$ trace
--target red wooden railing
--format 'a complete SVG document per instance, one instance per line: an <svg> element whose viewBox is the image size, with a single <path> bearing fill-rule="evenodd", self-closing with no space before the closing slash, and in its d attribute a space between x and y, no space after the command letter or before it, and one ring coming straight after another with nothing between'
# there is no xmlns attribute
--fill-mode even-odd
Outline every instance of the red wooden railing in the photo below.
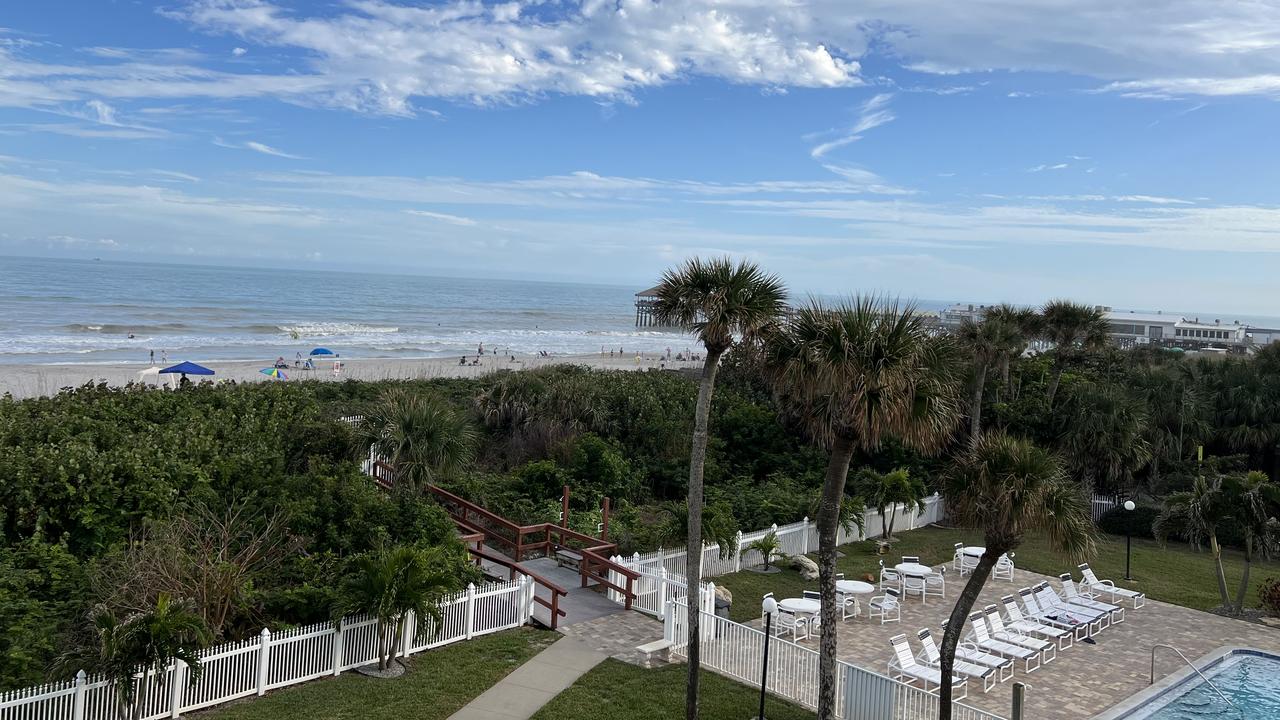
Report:
<svg viewBox="0 0 1280 720"><path fill-rule="evenodd" d="M482 547L468 547L469 552L479 559L484 559L501 565L509 569L509 579L514 579L517 573L527 575L536 583L548 589L550 598L546 599L534 593L533 601L549 609L550 614L550 628L554 630L558 627L558 619L566 615L565 611L559 608L559 598L567 595L568 591L559 585L545 578L524 566L500 554L491 551Z"/></svg>

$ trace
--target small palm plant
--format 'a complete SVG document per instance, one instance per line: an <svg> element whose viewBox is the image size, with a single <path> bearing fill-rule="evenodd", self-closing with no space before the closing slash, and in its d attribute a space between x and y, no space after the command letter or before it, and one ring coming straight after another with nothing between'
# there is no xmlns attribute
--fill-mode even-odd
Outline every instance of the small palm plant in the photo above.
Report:
<svg viewBox="0 0 1280 720"><path fill-rule="evenodd" d="M764 536L754 541L747 546L748 550L759 552L763 559L763 568L766 572L771 569L771 562L774 557L781 558L786 556L781 550L781 546L775 531L770 531Z"/></svg>
<svg viewBox="0 0 1280 720"><path fill-rule="evenodd" d="M924 498L929 494L927 488L922 480L912 476L906 468L897 468L887 473L880 473L868 468L862 468L855 479L855 488L866 498L869 505L877 509L881 517L882 541L888 544L891 540L897 513L890 510L896 505L902 505L904 509L912 508L922 514L925 510Z"/></svg>
<svg viewBox="0 0 1280 720"><path fill-rule="evenodd" d="M1164 505L1152 528L1156 538L1163 545L1171 535L1180 535L1198 549L1201 544L1207 542L1214 560L1217 583L1221 602L1224 607L1230 607L1231 603L1222 562L1222 550L1217 537L1217 528L1228 520L1230 511L1227 493L1223 486L1223 478L1219 476L1210 478L1198 477L1190 490L1174 493L1165 498Z"/></svg>
<svg viewBox="0 0 1280 720"><path fill-rule="evenodd" d="M461 589L461 579L449 569L453 566L437 555L440 549L423 550L410 546L398 546L371 552L354 560L354 571L345 584L342 598L334 609L338 616L352 612L368 613L377 621L378 670L385 672L390 669L391 663L400 651L410 611L420 620L430 619L430 627L439 628L442 621L438 603L443 596ZM427 623L420 623L419 627L426 627Z"/></svg>
<svg viewBox="0 0 1280 720"><path fill-rule="evenodd" d="M200 616L192 610L190 603L171 599L169 595L161 593L153 608L120 620L112 610L100 605L91 616L97 643L90 656L75 659L106 676L115 690L116 712L119 720L137 720L142 717L148 682L151 676L162 682L169 665L178 659L189 667L188 678L193 682L199 679L202 669L198 652L201 646L208 642L210 636ZM63 663L70 668L69 661Z"/></svg>
<svg viewBox="0 0 1280 720"><path fill-rule="evenodd" d="M357 430L363 456L373 449L386 458L394 471L397 485L419 489L464 466L473 458L477 435L469 420L443 400L432 395L404 390L394 390L384 394L364 417Z"/></svg>

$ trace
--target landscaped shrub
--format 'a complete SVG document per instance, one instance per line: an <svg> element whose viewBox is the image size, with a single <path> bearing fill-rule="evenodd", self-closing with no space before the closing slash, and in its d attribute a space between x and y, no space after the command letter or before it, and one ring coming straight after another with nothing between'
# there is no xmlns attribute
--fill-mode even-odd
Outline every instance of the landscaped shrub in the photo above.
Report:
<svg viewBox="0 0 1280 720"><path fill-rule="evenodd" d="M1259 594L1260 604L1268 616L1276 617L1280 617L1280 579L1276 578L1266 578L1259 586Z"/></svg>
<svg viewBox="0 0 1280 720"><path fill-rule="evenodd" d="M1122 535L1130 534L1134 537L1150 539L1154 537L1152 527L1155 520L1160 513L1159 508L1144 506L1139 506L1131 511L1125 509L1120 505L1105 512L1099 520L1098 525L1103 532L1114 535Z"/></svg>

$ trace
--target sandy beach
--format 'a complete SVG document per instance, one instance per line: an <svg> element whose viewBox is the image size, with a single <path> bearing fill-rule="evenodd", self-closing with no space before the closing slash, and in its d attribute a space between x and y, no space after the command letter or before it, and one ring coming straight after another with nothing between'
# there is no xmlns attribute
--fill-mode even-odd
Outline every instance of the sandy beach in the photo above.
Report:
<svg viewBox="0 0 1280 720"><path fill-rule="evenodd" d="M516 355L514 363L509 356L486 355L477 366L470 364L475 356L468 356L468 365L459 365L459 358L341 358L342 368L335 374L332 359L320 360L314 370L295 369L290 358L290 368L284 370L290 381L304 379L326 381L475 377L501 370L518 370L557 364L577 364L599 369L629 370L659 368L701 367L699 362L677 361L664 362L660 354L620 357L596 354L545 357ZM55 394L63 388L83 385L88 382L104 382L116 386L138 381L138 372L147 368L147 364L0 364L0 396L8 394L17 399ZM196 361L217 373L209 379L191 376L192 380L234 380L238 382L281 382L260 373L261 369L271 366L271 361ZM160 376L162 382L168 383L167 376Z"/></svg>

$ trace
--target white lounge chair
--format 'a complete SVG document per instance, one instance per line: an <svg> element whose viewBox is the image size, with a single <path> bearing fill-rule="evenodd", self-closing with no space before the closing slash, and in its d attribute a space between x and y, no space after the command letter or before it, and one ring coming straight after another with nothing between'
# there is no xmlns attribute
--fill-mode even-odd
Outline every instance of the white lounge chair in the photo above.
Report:
<svg viewBox="0 0 1280 720"><path fill-rule="evenodd" d="M1041 623L1073 631L1076 640L1086 640L1099 630L1100 624L1090 622L1081 618L1077 618L1065 613L1051 609L1041 607L1036 598L1033 588L1021 588L1018 593L1028 618Z"/></svg>
<svg viewBox="0 0 1280 720"><path fill-rule="evenodd" d="M1145 605L1146 598L1145 593L1125 588L1117 587L1112 580L1099 580L1094 572L1087 563L1083 563L1079 565L1082 575L1082 580L1081 584L1089 593L1107 597L1111 602L1116 603L1123 598L1131 599L1133 609L1138 609Z"/></svg>
<svg viewBox="0 0 1280 720"><path fill-rule="evenodd" d="M794 640L798 641L809 637L809 626L806 618L797 614L783 610L779 608L773 616L770 626L774 635L779 636L789 632ZM766 627L764 621L768 614L763 607L763 601L772 597L774 593L768 593L762 597L762 628Z"/></svg>
<svg viewBox="0 0 1280 720"><path fill-rule="evenodd" d="M1109 618L1113 624L1124 622L1125 618L1125 611L1123 607L1098 600L1080 594L1071 575L1066 572L1059 577L1062 586L1062 598L1069 603L1082 606L1109 613Z"/></svg>
<svg viewBox="0 0 1280 720"><path fill-rule="evenodd" d="M898 622L901 618L901 605L899 591L891 588L885 590L884 595L872 597L868 603L868 619L879 618L882 625L889 622Z"/></svg>
<svg viewBox="0 0 1280 720"><path fill-rule="evenodd" d="M956 657L976 664L995 669L999 672L1001 681L1007 680L1013 676L1014 664L1012 660L996 654L983 651L969 641L961 640L956 647ZM944 621L941 626L942 632L946 631L947 621Z"/></svg>
<svg viewBox="0 0 1280 720"><path fill-rule="evenodd" d="M1041 653L1042 664L1047 664L1056 659L1057 647L1055 643L1034 637L1012 628L1006 627L999 613L998 607L993 604L984 608L984 613L992 638L1027 648Z"/></svg>
<svg viewBox="0 0 1280 720"><path fill-rule="evenodd" d="M1033 592L1042 612L1047 615L1054 614L1065 616L1080 622L1087 622L1096 628L1091 634L1107 629L1111 625L1107 613L1066 602L1054 592L1047 582L1042 582L1032 588Z"/></svg>
<svg viewBox="0 0 1280 720"><path fill-rule="evenodd" d="M895 655L888 663L888 673L892 678L909 682L919 680L923 685L924 691L931 692L941 687L942 677L939 670L918 663L910 648L906 634L900 634L889 639ZM962 698L967 696L966 679L952 675L951 680L955 697Z"/></svg>
<svg viewBox="0 0 1280 720"><path fill-rule="evenodd" d="M1074 630L1039 622L1025 616L1012 595L1005 595L1001 599L1009 625L1020 632L1056 642L1060 651L1073 647L1074 637Z"/></svg>
<svg viewBox="0 0 1280 720"><path fill-rule="evenodd" d="M957 655L953 660L953 670L956 674L981 681L983 685L983 693L987 692L1003 679L996 668L981 665L967 661ZM924 654L923 663L927 666L940 670L941 654L929 630L925 628L920 630L918 634Z"/></svg>
<svg viewBox="0 0 1280 720"><path fill-rule="evenodd" d="M1024 664L1024 671L1030 673L1039 668L1041 663L1041 654L1037 651L990 637L985 620L981 612L974 612L969 616L970 634L971 641L981 650L997 654L1013 660L1021 660Z"/></svg>

